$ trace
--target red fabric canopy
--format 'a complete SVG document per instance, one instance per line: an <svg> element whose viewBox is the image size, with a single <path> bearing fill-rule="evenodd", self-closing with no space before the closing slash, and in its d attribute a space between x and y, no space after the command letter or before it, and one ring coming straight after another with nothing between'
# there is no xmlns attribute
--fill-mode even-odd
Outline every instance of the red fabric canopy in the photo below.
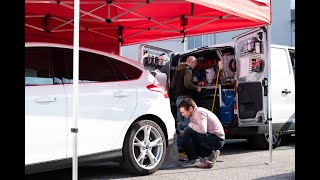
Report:
<svg viewBox="0 0 320 180"><path fill-rule="evenodd" d="M249 28L267 25L271 23L271 4L270 0L103 0L80 0L80 46L87 47L117 54L119 53L119 40L122 46L183 37ZM48 42L68 44L72 45L73 41L73 0L25 0L25 42Z"/></svg>

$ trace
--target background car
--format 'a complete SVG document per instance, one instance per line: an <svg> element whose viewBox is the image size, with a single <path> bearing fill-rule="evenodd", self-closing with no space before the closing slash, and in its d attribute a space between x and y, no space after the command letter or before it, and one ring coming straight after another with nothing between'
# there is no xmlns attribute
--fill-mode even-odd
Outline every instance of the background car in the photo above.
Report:
<svg viewBox="0 0 320 180"><path fill-rule="evenodd" d="M80 47L79 56L79 86L78 137L78 158L80 166L90 163L98 163L108 161L118 161L120 165L133 174L144 175L154 173L163 163L168 145L172 143L175 130L175 121L170 108L170 103L166 89L148 72L144 68L142 64L116 55ZM72 134L73 116L72 96L73 92L73 47L68 45L45 43L25 43L25 174L68 167L72 166L73 146Z"/></svg>

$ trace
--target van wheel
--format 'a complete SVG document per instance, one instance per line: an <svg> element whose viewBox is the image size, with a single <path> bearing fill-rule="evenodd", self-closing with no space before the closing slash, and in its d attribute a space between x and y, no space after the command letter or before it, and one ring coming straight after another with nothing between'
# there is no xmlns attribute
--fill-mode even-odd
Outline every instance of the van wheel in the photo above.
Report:
<svg viewBox="0 0 320 180"><path fill-rule="evenodd" d="M165 158L166 152L166 140L163 132L159 125L152 121L148 120L143 120L137 122L130 127L125 137L122 152L123 156L120 162L120 166L127 171L133 174L140 175L148 175L153 173L158 170L161 166Z"/></svg>
<svg viewBox="0 0 320 180"><path fill-rule="evenodd" d="M257 135L248 141L251 141L251 143L261 149L267 150L268 148L269 150L269 134L267 133L263 134L261 134ZM277 148L280 144L282 139L282 135L281 132L275 132L273 133L272 134L272 147L273 149Z"/></svg>

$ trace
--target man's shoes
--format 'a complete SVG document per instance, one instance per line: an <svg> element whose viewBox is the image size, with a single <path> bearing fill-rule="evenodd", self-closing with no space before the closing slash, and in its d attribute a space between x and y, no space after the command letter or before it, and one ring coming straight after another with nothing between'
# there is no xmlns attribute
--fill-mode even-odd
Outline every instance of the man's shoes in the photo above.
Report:
<svg viewBox="0 0 320 180"><path fill-rule="evenodd" d="M220 154L220 150L216 150L216 151L213 150L211 154L209 154L211 155L206 158L213 163L215 163L217 159Z"/></svg>
<svg viewBox="0 0 320 180"><path fill-rule="evenodd" d="M213 162L212 162L207 159L206 158L204 163L200 163L196 164L196 167L199 168L212 168L213 166Z"/></svg>
<svg viewBox="0 0 320 180"><path fill-rule="evenodd" d="M183 153L179 153L179 160L183 161L187 161L188 159L188 158L185 152L181 152Z"/></svg>
<svg viewBox="0 0 320 180"><path fill-rule="evenodd" d="M200 160L201 159L195 159L193 160L188 160L180 164L181 167L197 167L197 165L201 163Z"/></svg>
<svg viewBox="0 0 320 180"><path fill-rule="evenodd" d="M204 162L200 162L202 161L200 159L196 159L194 160L189 160L184 162L179 165L182 167L190 167L205 168L211 168L213 167L213 163L207 159L206 158Z"/></svg>

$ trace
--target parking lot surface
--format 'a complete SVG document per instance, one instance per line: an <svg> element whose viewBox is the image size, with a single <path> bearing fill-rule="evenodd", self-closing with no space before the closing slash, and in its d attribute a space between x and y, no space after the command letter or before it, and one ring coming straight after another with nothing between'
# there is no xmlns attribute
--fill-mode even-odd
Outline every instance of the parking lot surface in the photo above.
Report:
<svg viewBox="0 0 320 180"><path fill-rule="evenodd" d="M146 179L151 180L169 179L176 180L198 180L214 179L225 180L242 180L253 179L257 180L280 179L295 179L295 138L292 137L279 147L272 151L272 163L268 165L269 159L269 150L257 150L252 147L244 140L228 140L221 152L220 156L217 161L211 169L187 168L180 168L176 167L172 168L162 168L153 174L146 176L137 176L129 175L121 169L117 163L108 163L86 167L79 168L78 180L127 179L137 179L142 180ZM35 180L44 179L49 180L53 179L57 180L72 179L72 168L67 169L42 173L27 175L25 179Z"/></svg>

